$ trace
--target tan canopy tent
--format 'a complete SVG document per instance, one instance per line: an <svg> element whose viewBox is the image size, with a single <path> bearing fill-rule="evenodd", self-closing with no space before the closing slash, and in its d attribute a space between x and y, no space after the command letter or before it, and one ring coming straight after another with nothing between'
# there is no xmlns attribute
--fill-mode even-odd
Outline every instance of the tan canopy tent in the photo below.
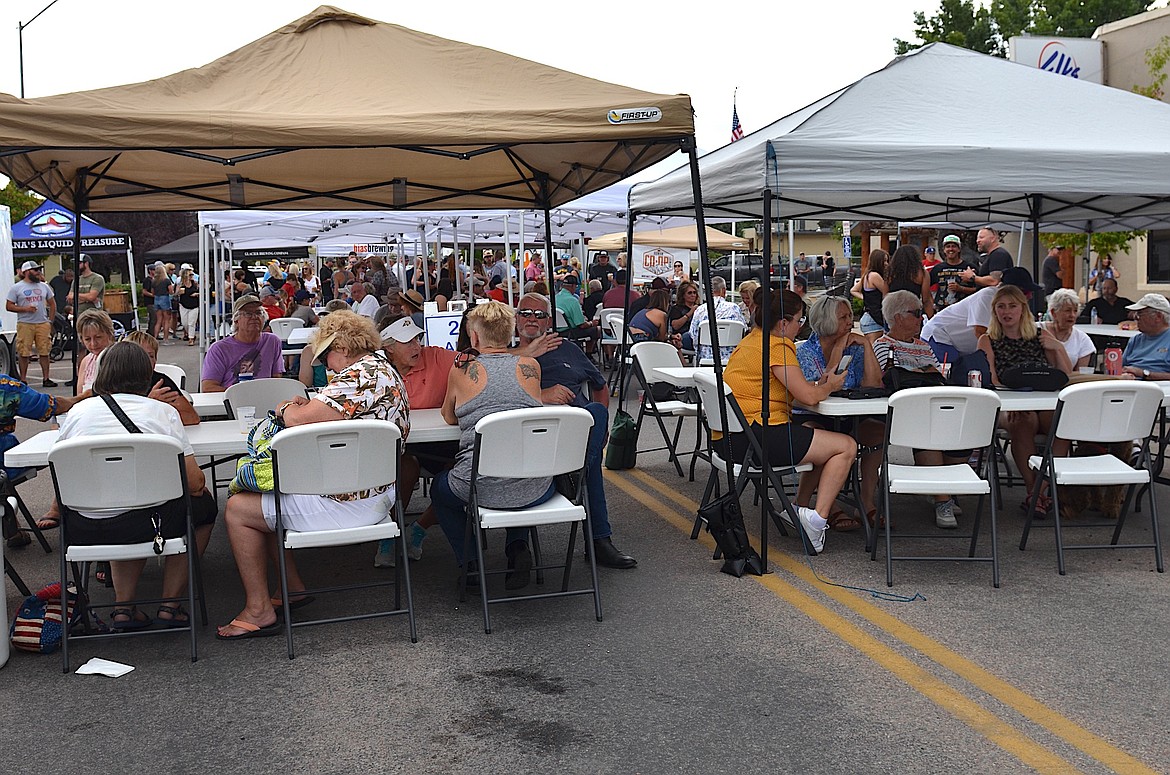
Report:
<svg viewBox="0 0 1170 775"><path fill-rule="evenodd" d="M693 144L692 107L686 95L661 95L605 83L494 51L371 20L328 5L207 65L148 82L27 100L0 94L0 171L24 186L78 211L257 209L462 209L554 207L606 186Z"/></svg>
<svg viewBox="0 0 1170 775"><path fill-rule="evenodd" d="M633 242L637 245L650 245L656 247L699 250L698 228L694 225L685 225L659 230L635 232ZM744 239L707 226L705 230L707 247L712 250L732 251L748 249L749 243ZM589 250L625 250L627 236L625 232L617 232L590 239Z"/></svg>

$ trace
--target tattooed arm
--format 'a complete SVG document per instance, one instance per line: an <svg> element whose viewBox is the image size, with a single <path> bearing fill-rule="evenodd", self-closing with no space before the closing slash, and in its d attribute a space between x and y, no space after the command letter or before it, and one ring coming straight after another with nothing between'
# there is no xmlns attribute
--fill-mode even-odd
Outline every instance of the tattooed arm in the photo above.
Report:
<svg viewBox="0 0 1170 775"><path fill-rule="evenodd" d="M541 401L541 390L540 386L541 376L540 366L535 359L528 357L519 357L517 364L517 376L520 386L531 396L539 402Z"/></svg>

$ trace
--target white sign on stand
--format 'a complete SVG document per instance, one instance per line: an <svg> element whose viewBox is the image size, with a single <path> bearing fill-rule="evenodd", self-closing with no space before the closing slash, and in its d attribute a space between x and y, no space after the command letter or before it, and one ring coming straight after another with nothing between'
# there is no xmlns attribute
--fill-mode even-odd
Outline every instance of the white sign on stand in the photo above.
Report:
<svg viewBox="0 0 1170 775"><path fill-rule="evenodd" d="M426 336L426 341L429 346L439 347L453 351L457 349L457 343L459 335L461 322L463 316L461 312L447 312L424 317Z"/></svg>
<svg viewBox="0 0 1170 775"><path fill-rule="evenodd" d="M697 261L697 251L681 248L664 248L635 245L633 266L634 272L633 283L648 283L656 277L661 277L668 281L673 275L673 266L676 261L683 263L687 277L691 276L692 256Z"/></svg>

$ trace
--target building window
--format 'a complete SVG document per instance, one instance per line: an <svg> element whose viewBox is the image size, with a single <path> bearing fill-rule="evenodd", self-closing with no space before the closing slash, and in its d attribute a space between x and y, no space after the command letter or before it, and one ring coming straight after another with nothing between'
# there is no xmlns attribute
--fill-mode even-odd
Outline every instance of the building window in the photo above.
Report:
<svg viewBox="0 0 1170 775"><path fill-rule="evenodd" d="M1170 283L1170 230L1161 230L1148 232L1147 265L1147 283Z"/></svg>

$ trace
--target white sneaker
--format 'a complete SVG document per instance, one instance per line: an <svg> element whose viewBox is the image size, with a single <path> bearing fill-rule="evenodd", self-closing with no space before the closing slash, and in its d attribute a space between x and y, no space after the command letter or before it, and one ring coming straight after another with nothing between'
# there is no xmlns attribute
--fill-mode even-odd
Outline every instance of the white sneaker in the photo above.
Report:
<svg viewBox="0 0 1170 775"><path fill-rule="evenodd" d="M412 560L417 560L421 559L422 553L422 545L427 535L426 529L419 526L417 522L412 522L407 529L409 534L407 548L408 557Z"/></svg>
<svg viewBox="0 0 1170 775"><path fill-rule="evenodd" d="M951 502L953 505L953 512L956 517L963 517L963 511L958 502L956 498L951 498Z"/></svg>
<svg viewBox="0 0 1170 775"><path fill-rule="evenodd" d="M374 567L379 568L391 568L396 567L395 539L382 539L378 545L378 550L374 559Z"/></svg>
<svg viewBox="0 0 1170 775"><path fill-rule="evenodd" d="M812 545L814 551L818 554L823 552L825 537L828 527L827 521L822 518L814 510L804 507L797 506L796 509L802 526ZM819 528L813 525L820 524Z"/></svg>
<svg viewBox="0 0 1170 775"><path fill-rule="evenodd" d="M954 501L949 499L947 501L935 503L936 526L943 529L956 529L958 525L954 511Z"/></svg>

